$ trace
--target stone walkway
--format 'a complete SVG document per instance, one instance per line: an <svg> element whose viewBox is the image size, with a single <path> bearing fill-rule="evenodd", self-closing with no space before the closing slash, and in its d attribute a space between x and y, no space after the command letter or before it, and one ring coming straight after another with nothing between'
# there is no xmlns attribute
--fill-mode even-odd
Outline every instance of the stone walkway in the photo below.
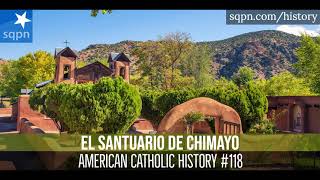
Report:
<svg viewBox="0 0 320 180"><path fill-rule="evenodd" d="M11 116L5 115L1 115L0 113L0 133L15 132L16 132L16 121L11 120Z"/></svg>

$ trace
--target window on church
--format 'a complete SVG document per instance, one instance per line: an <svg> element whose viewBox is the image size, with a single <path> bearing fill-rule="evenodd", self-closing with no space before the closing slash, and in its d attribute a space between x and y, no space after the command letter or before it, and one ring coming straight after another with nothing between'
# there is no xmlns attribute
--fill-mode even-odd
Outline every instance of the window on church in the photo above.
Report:
<svg viewBox="0 0 320 180"><path fill-rule="evenodd" d="M70 65L64 65L64 79L70 79L71 74L70 70L70 68L71 70Z"/></svg>

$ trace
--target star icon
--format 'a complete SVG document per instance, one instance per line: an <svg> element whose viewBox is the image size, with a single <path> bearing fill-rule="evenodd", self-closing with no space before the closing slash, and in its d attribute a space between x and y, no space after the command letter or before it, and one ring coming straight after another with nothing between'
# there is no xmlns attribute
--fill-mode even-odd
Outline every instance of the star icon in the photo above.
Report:
<svg viewBox="0 0 320 180"><path fill-rule="evenodd" d="M20 24L24 30L24 27L26 22L30 22L31 20L26 18L26 11L22 14L24 15L15 14L17 18L17 22L16 20L15 24Z"/></svg>

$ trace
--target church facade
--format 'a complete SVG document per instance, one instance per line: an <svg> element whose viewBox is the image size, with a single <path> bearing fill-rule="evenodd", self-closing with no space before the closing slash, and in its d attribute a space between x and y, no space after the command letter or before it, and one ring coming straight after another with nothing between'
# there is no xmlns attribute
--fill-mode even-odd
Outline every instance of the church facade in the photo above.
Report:
<svg viewBox="0 0 320 180"><path fill-rule="evenodd" d="M62 49L56 48L54 56L56 63L55 72L54 83L66 83L77 84L91 82L96 83L101 77L115 77L120 76L129 83L130 77L130 65L131 61L127 55L123 53L110 53L108 59L109 68L98 61L87 65L81 68L77 68L77 64L78 54L75 50L73 50L69 47Z"/></svg>

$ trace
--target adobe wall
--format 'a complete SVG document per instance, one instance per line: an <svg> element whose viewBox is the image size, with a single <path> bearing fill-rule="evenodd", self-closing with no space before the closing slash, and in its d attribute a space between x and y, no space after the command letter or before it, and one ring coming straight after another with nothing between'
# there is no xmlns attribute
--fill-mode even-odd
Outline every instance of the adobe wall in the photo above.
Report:
<svg viewBox="0 0 320 180"><path fill-rule="evenodd" d="M320 96L267 96L268 100L269 108L268 116L270 116L272 110L276 110L276 127L280 130L291 131L295 130L294 121L297 117L295 107L298 106L301 108L302 127L302 132L307 133L320 133ZM281 112L282 110L286 113Z"/></svg>
<svg viewBox="0 0 320 180"><path fill-rule="evenodd" d="M306 125L306 131L309 132L320 133L320 109L318 108L312 107L307 109L308 121Z"/></svg>
<svg viewBox="0 0 320 180"><path fill-rule="evenodd" d="M18 116L18 103L16 102L17 103L13 103L12 106L11 120L12 120L16 121Z"/></svg>
<svg viewBox="0 0 320 180"><path fill-rule="evenodd" d="M4 115L11 116L12 112L12 108L0 108L0 115Z"/></svg>
<svg viewBox="0 0 320 180"><path fill-rule="evenodd" d="M18 97L18 101L15 106L13 106L12 110L12 114L16 114L17 125L17 129L20 133L27 134L35 134L56 133L60 133L53 120L38 112L32 110L29 104L29 100L30 96L28 95L22 95ZM51 152L38 151L38 155L40 159L43 163L47 169L53 170L59 168L72 153L66 152L57 152L49 151ZM48 143L39 138L39 142L34 142L34 138L29 140L31 144L38 143Z"/></svg>
<svg viewBox="0 0 320 180"><path fill-rule="evenodd" d="M206 121L201 121L203 122L197 122L193 124L193 132L196 133L207 134L211 134L213 133L209 125ZM183 134L187 133L187 123L182 120L178 120L180 121L175 122L175 124L171 127L170 132L173 133L179 133Z"/></svg>
<svg viewBox="0 0 320 180"><path fill-rule="evenodd" d="M33 123L28 120L24 118L20 120L20 133L23 132L21 133L28 134L44 134L45 132L38 127L33 124Z"/></svg>
<svg viewBox="0 0 320 180"><path fill-rule="evenodd" d="M55 123L52 119L45 117L46 116L38 112L32 110L29 104L29 100L30 96L28 95L20 95L18 99L17 107L18 111L17 120L17 131L20 131L20 133L24 133L25 131L24 127L23 129L23 124L21 121L22 119L26 119L35 126L39 127L41 130L47 133L59 133L59 129L57 127Z"/></svg>
<svg viewBox="0 0 320 180"><path fill-rule="evenodd" d="M125 80L129 82L130 78L130 64L129 62L115 61L115 76L120 76L120 70L123 66L125 69L124 80Z"/></svg>
<svg viewBox="0 0 320 180"><path fill-rule="evenodd" d="M279 107L276 109L269 109L267 115L267 117L268 119L275 118L275 123L278 130L283 131L289 131L290 129L289 120L289 115L288 111L286 107ZM274 116L276 117L273 117Z"/></svg>
<svg viewBox="0 0 320 180"><path fill-rule="evenodd" d="M69 57L59 56L61 57L58 57L56 65L56 73L55 82L60 83L58 82L71 83L71 84L75 83L75 58ZM63 72L64 68L64 65L70 65L70 79L65 80L63 77L64 76Z"/></svg>
<svg viewBox="0 0 320 180"><path fill-rule="evenodd" d="M52 170L58 169L72 154L71 152L63 152L45 151L37 151L38 155L43 164L45 165L47 169ZM27 119L23 118L20 122L20 132L22 132L25 134L44 134L47 133L40 128L36 126L30 121ZM40 138L36 139L34 137L29 140L30 144L42 144L46 145L47 143ZM27 139L28 141L28 136L27 135Z"/></svg>
<svg viewBox="0 0 320 180"><path fill-rule="evenodd" d="M218 102L212 99L204 97L198 97L200 98L195 98L176 106L169 111L164 117L161 121L158 128L158 132L163 133L181 133L185 132L186 125L183 120L186 115L191 112L200 112L207 117L214 117L215 121L215 133L222 134L241 134L242 132L241 120L239 114L232 108L228 106ZM197 131L197 128L202 128L204 132L210 132L211 130L209 125L200 124L195 127L194 131Z"/></svg>
<svg viewBox="0 0 320 180"><path fill-rule="evenodd" d="M148 133L152 132L156 130L156 128L152 123L151 121L144 119L140 118L138 119L132 124L131 129L139 133L146 134L150 134Z"/></svg>

